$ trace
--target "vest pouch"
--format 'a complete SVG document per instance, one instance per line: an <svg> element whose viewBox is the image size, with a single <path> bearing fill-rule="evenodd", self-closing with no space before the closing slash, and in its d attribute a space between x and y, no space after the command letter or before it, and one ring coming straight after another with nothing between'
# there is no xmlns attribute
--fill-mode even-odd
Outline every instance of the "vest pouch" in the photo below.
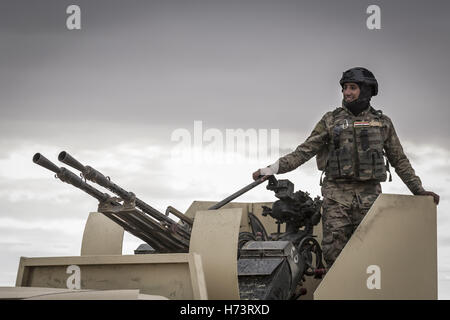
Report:
<svg viewBox="0 0 450 320"><path fill-rule="evenodd" d="M374 150L370 149L365 151L360 151L358 152L359 158L359 180L366 181L364 180L369 180L373 179L373 172L372 153L373 151Z"/></svg>
<svg viewBox="0 0 450 320"><path fill-rule="evenodd" d="M327 163L328 159L328 145L324 145L319 151L316 156L316 161L317 167L319 171L324 171L326 168Z"/></svg>
<svg viewBox="0 0 450 320"><path fill-rule="evenodd" d="M332 178L330 179L338 178L340 177L339 158L340 149L335 150L334 148L330 148L330 150L328 156L328 164L326 169L327 177Z"/></svg>
<svg viewBox="0 0 450 320"><path fill-rule="evenodd" d="M348 145L344 145L341 149L341 151L339 155L339 161L341 177L344 178L350 178L354 177L353 157Z"/></svg>
<svg viewBox="0 0 450 320"><path fill-rule="evenodd" d="M359 152L359 180L363 181L368 180L377 180L380 182L386 181L387 177L386 171L386 167L383 156L381 152L375 149L371 149Z"/></svg>

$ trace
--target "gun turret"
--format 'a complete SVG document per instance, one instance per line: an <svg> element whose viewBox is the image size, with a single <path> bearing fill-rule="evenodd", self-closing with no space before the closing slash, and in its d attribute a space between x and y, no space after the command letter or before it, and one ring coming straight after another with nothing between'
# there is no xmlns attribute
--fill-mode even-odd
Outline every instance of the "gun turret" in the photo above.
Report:
<svg viewBox="0 0 450 320"><path fill-rule="evenodd" d="M263 216L270 215L278 223L278 232L268 235L262 223L254 213L248 212L251 232L240 232L238 242L238 274L240 294L242 299L288 299L297 298L302 292L300 287L305 275L319 277L324 273L321 248L313 233L313 228L320 220L320 198L311 199L308 193L300 191L294 192L294 185L288 180L278 180L273 175L263 176L212 206L208 210L218 209L267 180L267 189L273 191L279 200L274 202L271 208L263 206ZM82 190L99 201L98 212L103 214L152 247L155 251L137 249L135 253L175 253L188 252L191 228L193 220L171 206L167 207L166 213L163 214L140 199L132 192L126 190L99 171L78 161L64 150L57 158L62 162L80 171L80 177L64 167L57 166L39 153L34 155L33 162L55 173L57 178ZM106 193L100 191L85 181L91 181L113 192L118 197L113 197ZM169 217L170 213L180 218L180 222L176 222ZM279 226L286 222L286 231L281 234Z"/></svg>

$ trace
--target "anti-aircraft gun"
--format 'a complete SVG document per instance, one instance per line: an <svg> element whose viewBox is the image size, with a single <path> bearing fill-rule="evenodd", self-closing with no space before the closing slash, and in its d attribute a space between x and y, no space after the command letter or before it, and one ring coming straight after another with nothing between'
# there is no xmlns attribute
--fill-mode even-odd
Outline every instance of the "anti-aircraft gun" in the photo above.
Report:
<svg viewBox="0 0 450 320"><path fill-rule="evenodd" d="M267 189L273 191L279 200L274 202L272 208L263 207L263 215L274 218L278 226L278 232L269 235L259 219L251 213L248 214L252 232L240 232L238 244L238 278L241 299L295 299L302 294L301 285L305 275L320 278L325 271L322 261L322 253L319 244L313 235L313 228L321 219L320 211L321 201L318 196L315 200L310 198L308 193L300 191L294 192L294 185L288 180L278 180L273 176L260 176L257 180L209 208L209 210L219 209L236 198L264 182L268 181ZM114 183L110 178L93 168L82 164L63 150L57 158L62 162L80 171L82 176L78 176L67 169L58 167L39 153L34 155L33 162L55 173L57 178L82 190L95 198L100 202L97 210L132 234L150 245L154 253L181 253L189 251L189 243L193 220L169 205L164 214L136 197L134 193L127 191ZM116 194L119 197L113 197L100 191L88 184L86 180L92 181ZM177 222L169 217L170 212L181 220ZM280 226L286 223L286 232L280 232Z"/></svg>
<svg viewBox="0 0 450 320"><path fill-rule="evenodd" d="M249 214L252 232L243 232L239 233L238 272L240 293L241 299L276 300L295 299L305 293L301 286L305 275L321 278L326 271L322 259L321 247L313 234L313 227L319 223L321 218L320 208L322 202L318 196L313 200L307 192L298 191L294 193L294 184L288 180L278 180L273 176L260 176L257 180L210 208L217 209L265 181L268 181L267 189L275 192L275 196L279 199L273 203L272 208L263 205L263 216L270 216L275 219L278 227L276 233L268 235L262 224L256 216ZM282 223L286 224L285 232L280 233Z"/></svg>

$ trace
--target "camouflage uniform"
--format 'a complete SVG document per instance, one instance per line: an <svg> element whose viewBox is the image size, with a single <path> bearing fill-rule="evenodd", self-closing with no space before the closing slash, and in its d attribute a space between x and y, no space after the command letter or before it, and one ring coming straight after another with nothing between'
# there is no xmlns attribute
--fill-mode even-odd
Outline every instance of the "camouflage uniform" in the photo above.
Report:
<svg viewBox="0 0 450 320"><path fill-rule="evenodd" d="M279 165L278 174L288 172L298 167L316 155L319 170L323 170L326 176L322 184L323 206L323 215L322 219L323 231L322 247L327 267L331 266L373 203L381 192L380 182L385 181L389 170L389 162L394 167L396 172L414 195L424 191L420 178L416 174L404 152L391 120L385 114L370 107L355 117L346 107L340 107L324 115L305 142L298 146L295 151L279 159ZM383 155L390 161L385 163ZM343 148L346 152L340 152Z"/></svg>

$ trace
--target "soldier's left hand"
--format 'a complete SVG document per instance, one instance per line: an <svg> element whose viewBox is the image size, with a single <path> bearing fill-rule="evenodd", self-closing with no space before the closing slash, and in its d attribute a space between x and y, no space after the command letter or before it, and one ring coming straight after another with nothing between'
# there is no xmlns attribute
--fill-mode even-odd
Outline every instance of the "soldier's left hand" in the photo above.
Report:
<svg viewBox="0 0 450 320"><path fill-rule="evenodd" d="M439 204L440 196L437 194L431 191L424 191L418 195L425 195L432 196L434 200L437 206Z"/></svg>

